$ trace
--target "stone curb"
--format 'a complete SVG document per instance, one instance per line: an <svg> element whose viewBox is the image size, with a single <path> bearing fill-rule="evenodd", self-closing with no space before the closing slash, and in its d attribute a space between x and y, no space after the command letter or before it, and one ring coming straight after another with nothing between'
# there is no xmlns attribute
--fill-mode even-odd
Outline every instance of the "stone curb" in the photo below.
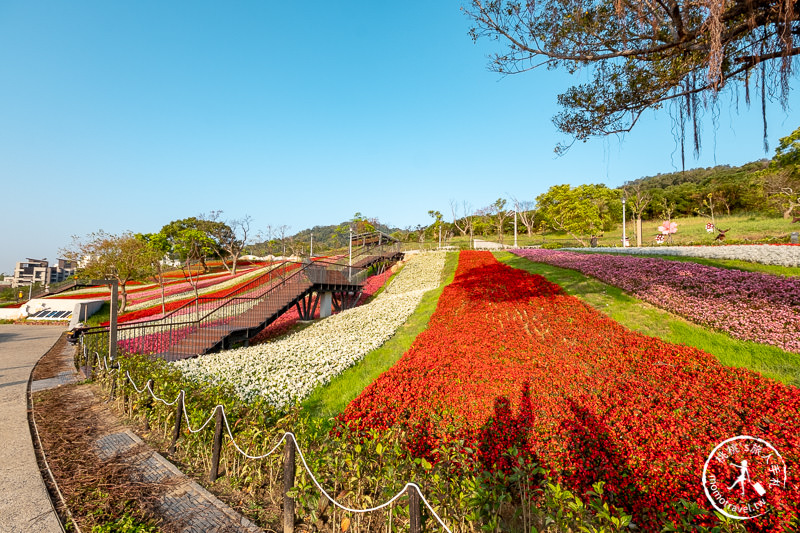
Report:
<svg viewBox="0 0 800 533"><path fill-rule="evenodd" d="M255 533L264 532L248 519L236 512L200 485L183 474L179 469L160 454L152 450L130 429L123 432L107 435L99 439L96 443L98 456L105 459L139 448L145 450L130 458L131 463L147 482L155 483L168 482L177 482L176 486L161 498L160 505L162 512L184 525L184 531L202 533L208 531L249 531Z"/></svg>

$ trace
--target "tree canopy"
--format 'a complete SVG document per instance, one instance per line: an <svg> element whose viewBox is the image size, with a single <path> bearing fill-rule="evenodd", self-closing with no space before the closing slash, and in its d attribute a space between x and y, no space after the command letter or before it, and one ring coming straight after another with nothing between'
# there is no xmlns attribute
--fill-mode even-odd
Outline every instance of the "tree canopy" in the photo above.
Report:
<svg viewBox="0 0 800 533"><path fill-rule="evenodd" d="M160 232L166 239L173 255L183 263L189 263L198 261L202 264L203 272L207 271L206 258L218 256L221 247L218 241L212 236L214 232L214 222L195 217L173 221L163 227Z"/></svg>
<svg viewBox="0 0 800 533"><path fill-rule="evenodd" d="M772 164L773 168L780 168L793 167L791 172L796 172L800 166L800 126L787 136L779 139L779 144L776 149Z"/></svg>
<svg viewBox="0 0 800 533"><path fill-rule="evenodd" d="M60 251L66 258L78 262L81 275L90 278L109 278L117 280L120 292L121 301L120 312L125 312L127 304L127 293L126 286L130 281L146 279L151 270L151 255L148 250L146 242L129 232L118 235L109 234L100 230L89 235L84 240L74 235L72 246Z"/></svg>
<svg viewBox="0 0 800 533"><path fill-rule="evenodd" d="M620 191L608 189L605 185L581 185L573 188L566 184L549 187L547 192L540 195L536 199L539 213L542 217L554 230L566 232L585 245L583 236L597 234L612 227L617 211L621 211Z"/></svg>
<svg viewBox="0 0 800 533"><path fill-rule="evenodd" d="M492 57L491 69L503 74L521 73L542 66L549 68L564 67L570 73L588 69L590 81L571 87L557 98L563 109L553 120L559 129L578 140L594 136L630 131L646 109L657 109L670 102L674 103L682 140L685 125L692 125L696 151L700 145L697 123L701 108L712 102L723 88L743 86L748 104L751 84L761 93L762 109L771 94L778 94L783 104L787 103L793 58L800 53L800 22L796 0L601 0L594 2L579 0L472 0L465 10L475 23L471 33L474 39L488 37L503 42L505 51Z"/></svg>

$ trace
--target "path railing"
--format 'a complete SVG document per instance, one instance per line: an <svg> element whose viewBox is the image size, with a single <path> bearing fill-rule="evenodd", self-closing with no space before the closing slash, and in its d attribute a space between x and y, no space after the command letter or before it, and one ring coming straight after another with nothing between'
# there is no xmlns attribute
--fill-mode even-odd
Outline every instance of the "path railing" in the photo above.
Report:
<svg viewBox="0 0 800 533"><path fill-rule="evenodd" d="M153 389L154 379L149 379L141 386L136 384L128 371L121 373L119 362L110 364L108 359L95 352L93 358L84 345L84 350L90 379L95 363L111 380L111 400L115 397L118 378L130 384L137 394L147 394L154 400L160 402L166 406L175 408L174 427L168 453L174 453L185 421L187 431L193 435L206 429L214 420L214 435L212 443L212 458L208 476L209 482L214 482L219 476L220 454L225 433L237 452L246 458L252 460L264 459L274 454L283 443L283 532L293 533L295 529L295 500L289 495L294 487L296 471L296 455L299 455L300 461L313 484L334 506L344 511L354 513L367 513L377 511L390 506L404 496L408 496L410 531L414 533L420 533L422 529L422 504L426 507L431 516L438 522L447 533L453 532L436 512L415 482L407 482L402 489L385 502L375 506L360 509L349 507L336 500L321 484L310 468L293 432L288 431L283 433L277 442L267 453L259 455L251 455L242 449L236 441L231 428L237 426L237 421L230 422L223 405L217 404L203 424L196 428L192 428L185 401L186 393L184 389L180 389L174 400L169 401L156 395Z"/></svg>
<svg viewBox="0 0 800 533"><path fill-rule="evenodd" d="M265 321L274 315L286 311L299 298L319 286L343 288L361 286L366 281L367 269L322 261L298 263L288 261L221 297L198 297L159 318L120 325L117 330L117 347L120 352L157 356L172 360L200 354L214 348L225 348L224 339L233 332L263 327ZM87 329L84 333L85 342L94 350L103 353L108 347L108 327L96 327Z"/></svg>

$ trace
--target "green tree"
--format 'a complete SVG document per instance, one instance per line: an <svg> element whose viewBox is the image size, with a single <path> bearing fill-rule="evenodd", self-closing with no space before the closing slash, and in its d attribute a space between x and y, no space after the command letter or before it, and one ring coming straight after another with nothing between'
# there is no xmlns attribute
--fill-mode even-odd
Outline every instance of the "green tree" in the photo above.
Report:
<svg viewBox="0 0 800 533"><path fill-rule="evenodd" d="M442 228L443 214L437 210L429 210L428 215L434 219L433 223L429 228L434 236L436 233L438 229L439 246L441 247L442 241Z"/></svg>
<svg viewBox="0 0 800 533"><path fill-rule="evenodd" d="M507 201L502 198L498 198L495 202L485 208L484 211L487 215L489 221L495 228L497 232L498 241L503 244L504 236L504 230L503 232L505 221L511 216L511 211L506 209Z"/></svg>
<svg viewBox="0 0 800 533"><path fill-rule="evenodd" d="M633 183L623 187L623 196L628 204L635 220L636 246L642 246L642 216L647 207L653 199L652 193L642 189L641 183Z"/></svg>
<svg viewBox="0 0 800 533"><path fill-rule="evenodd" d="M800 9L795 1L773 0L670 0L651 2L635 0L600 0L596 2L577 0L471 0L465 10L475 24L471 31L472 38L486 37L501 42L505 48L492 57L491 69L504 75L524 72L541 67L566 69L571 75L580 71L590 81L571 87L557 98L564 110L553 119L559 129L578 140L594 136L630 131L644 112L674 102L678 125L692 124L695 149L699 150L698 118L702 107L714 104L717 94L725 88L745 87L748 102L752 84L761 94L763 108L769 95L778 94L782 102L787 104L793 56L800 54Z"/></svg>
<svg viewBox="0 0 800 533"><path fill-rule="evenodd" d="M536 197L538 212L553 229L566 232L586 247L585 236L596 234L612 227L617 209L621 211L620 196L620 191L608 189L605 185L582 185L572 188L569 184L552 186L547 192Z"/></svg>
<svg viewBox="0 0 800 533"><path fill-rule="evenodd" d="M208 271L206 260L219 255L220 245L211 235L209 222L198 217L191 217L170 222L161 229L160 233L166 237L173 257L184 263L192 263L197 262L201 264L204 273Z"/></svg>
<svg viewBox="0 0 800 533"><path fill-rule="evenodd" d="M80 275L90 278L116 279L118 285L121 299L120 313L124 313L127 306L127 292L126 287L129 282L146 279L151 271L151 265L149 253L145 242L129 231L120 235L109 234L101 230L88 235L85 240L73 235L71 247L59 251L64 257L79 264Z"/></svg>
<svg viewBox="0 0 800 533"><path fill-rule="evenodd" d="M159 286L161 293L161 298L162 314L166 313L165 306L165 282L164 275L165 269L164 262L171 250L170 244L167 237L163 232L158 233L136 234L136 237L145 243L145 247L144 254L149 262L150 266L150 275Z"/></svg>
<svg viewBox="0 0 800 533"><path fill-rule="evenodd" d="M764 190L770 203L782 211L783 216L786 220L792 218L794 212L800 205L800 127L789 135L780 139L775 155L764 177Z"/></svg>
<svg viewBox="0 0 800 533"><path fill-rule="evenodd" d="M221 259L224 267L233 274L237 274L237 266L238 260L248 243L248 236L252 219L248 214L242 218L225 221L220 220L223 211L212 211L209 215L200 217L199 229L204 230L215 244L216 252ZM228 267L227 258L231 259L231 267Z"/></svg>
<svg viewBox="0 0 800 533"><path fill-rule="evenodd" d="M785 168L790 167L793 172L797 172L800 165L800 127L793 131L790 135L779 139L779 144L775 152L771 165L772 168Z"/></svg>
<svg viewBox="0 0 800 533"><path fill-rule="evenodd" d="M364 216L360 212L356 212L350 222L350 224L353 228L354 233L366 233L375 231L378 224L378 219L370 219Z"/></svg>

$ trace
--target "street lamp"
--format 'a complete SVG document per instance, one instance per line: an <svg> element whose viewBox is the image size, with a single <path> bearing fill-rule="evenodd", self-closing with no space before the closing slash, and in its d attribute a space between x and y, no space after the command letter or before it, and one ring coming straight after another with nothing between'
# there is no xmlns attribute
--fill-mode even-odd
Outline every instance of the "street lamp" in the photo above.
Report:
<svg viewBox="0 0 800 533"><path fill-rule="evenodd" d="M624 248L627 240L626 233L626 200L624 196L623 195L622 202L622 209L623 213L622 214L623 218L622 239L622 245Z"/></svg>
<svg viewBox="0 0 800 533"><path fill-rule="evenodd" d="M515 207L514 220L514 248L518 248L517 239L517 210Z"/></svg>

